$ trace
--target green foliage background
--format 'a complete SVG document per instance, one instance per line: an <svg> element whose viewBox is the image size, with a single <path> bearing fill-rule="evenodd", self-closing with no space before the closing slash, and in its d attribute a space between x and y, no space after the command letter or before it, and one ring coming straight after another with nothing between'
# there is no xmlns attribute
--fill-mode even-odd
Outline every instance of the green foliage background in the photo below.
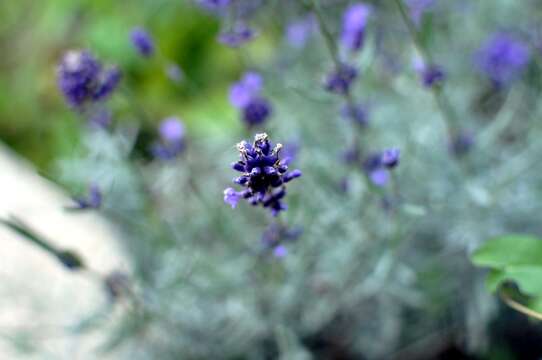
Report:
<svg viewBox="0 0 542 360"><path fill-rule="evenodd" d="M285 359L319 358L312 341L328 341L342 350L376 359L388 357L435 332L445 332L467 352L488 354L489 323L495 312L494 299L484 289L484 273L469 262L469 254L488 238L507 233L542 233L540 220L542 175L535 169L542 152L540 53L535 51L527 72L484 113L479 100L489 84L472 69L472 54L492 31L511 28L527 34L541 20L541 10L535 1L518 2L513 0L440 2L421 24L421 40L449 75L444 91L455 112L455 126L475 133L477 147L462 159L451 156L443 115L429 90L422 88L411 64L415 50L393 2L372 2L378 10L362 54L351 59L362 72L352 93L371 105L370 128L358 130L339 116L342 100L321 90L321 79L333 66L318 34L303 51L294 51L283 42L282 26L304 11L296 2L269 1L254 20L261 34L255 42L237 53L215 42L220 23L190 3L179 1L36 1L0 2L0 132L1 138L72 191L96 181L104 190L104 205L101 212L116 228L130 264L130 279L137 291L137 306L125 309L102 350L119 351L119 357L168 359L191 358L257 359L281 356ZM302 237L289 247L290 253L283 262L257 253L261 234L273 219L243 203L234 211L222 203L222 191L234 176L228 164L236 159L234 144L248 135L227 100L227 86L249 67L264 73L266 94L274 103L274 116L264 128L275 142L300 141L302 151L295 164L305 175L289 187L288 210L282 221L305 228ZM123 88L131 95L115 94L111 103L116 123L113 132L90 132L64 103L56 88L54 69L64 50L72 48L89 48L107 63L117 63L125 73ZM178 114L188 125L187 153L170 165L159 162L133 163L130 154L135 141L128 128L136 122L151 134L159 119ZM393 185L379 190L369 186L359 167L347 167L341 161L341 154L356 133L369 151L398 146L402 152L401 165L394 172ZM152 31L163 57L146 61L137 56L128 42L129 30L140 24ZM335 35L339 30L341 13L347 1L324 1L326 21ZM189 79L176 86L164 74L165 57L181 66ZM349 179L350 190L346 195L339 186L343 178ZM397 201L391 211L382 204L389 199Z"/></svg>

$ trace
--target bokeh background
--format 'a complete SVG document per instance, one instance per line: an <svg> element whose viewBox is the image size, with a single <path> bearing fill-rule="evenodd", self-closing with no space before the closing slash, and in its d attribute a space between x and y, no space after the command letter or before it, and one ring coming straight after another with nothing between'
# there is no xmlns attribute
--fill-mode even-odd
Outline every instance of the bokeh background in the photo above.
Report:
<svg viewBox="0 0 542 360"><path fill-rule="evenodd" d="M434 89L424 87L414 64L419 55L394 1L366 1L374 8L362 52L352 55L341 49L341 54L360 71L351 93L367 109L369 126L359 127L340 115L345 100L324 90L322 82L334 66L317 25L312 26L302 47L292 46L287 37L288 25L308 15L311 1L246 1L252 9L246 19L259 33L254 40L235 50L217 42L217 35L232 22L231 15L217 16L192 1L156 0L107 1L103 0L0 1L0 138L6 146L0 159L2 216L15 215L63 248L76 249L92 270L82 275L66 271L54 258L12 232L2 231L8 257L2 268L2 358L263 359L538 359L542 354L542 327L506 306L485 288L485 271L473 266L468 256L488 238L509 233L541 234L542 175L537 169L542 152L539 97L542 89L542 8L536 0L406 1L407 9L424 9L417 27L421 43L447 76L436 97L445 96L452 113L435 98ZM230 163L238 158L234 145L260 131L267 131L273 140L300 148L294 163L305 174L289 186L288 209L278 225L300 230L301 236L287 245L288 255L279 259L262 249L261 241L277 222L264 211L241 203L234 211L222 202L223 189L232 185ZM57 86L56 68L68 49L88 49L106 64L116 64L123 72L122 84L107 102L114 122L108 132L89 128L86 120L66 104ZM480 50L492 35L509 33L529 48L529 60L504 86L496 86L476 64ZM273 115L264 126L248 130L228 98L229 87L249 69L263 74L266 97L273 103ZM179 116L186 126L186 151L180 158L166 162L150 157L148 149L157 135L157 125L168 116ZM401 149L401 162L384 188L369 185L362 166L368 155L392 146ZM99 211L72 213L64 211L92 183L103 189L104 204ZM338 38L344 9L353 2L338 0L321 1L322 13L333 37ZM152 58L141 58L130 41L130 31L140 25L151 33L158 51ZM469 137L464 150L454 151L454 132L447 132L446 117L451 115L455 132ZM359 134L360 153L345 160L353 134ZM173 64L181 70L177 81L167 74ZM111 296L111 278L121 290Z"/></svg>

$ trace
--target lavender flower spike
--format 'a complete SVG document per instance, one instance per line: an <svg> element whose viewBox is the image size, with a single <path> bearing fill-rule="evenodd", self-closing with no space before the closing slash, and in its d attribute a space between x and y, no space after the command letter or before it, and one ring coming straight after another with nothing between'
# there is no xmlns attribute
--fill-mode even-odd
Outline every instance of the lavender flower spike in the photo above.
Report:
<svg viewBox="0 0 542 360"><path fill-rule="evenodd" d="M73 50L67 52L61 61L57 69L57 79L59 87L69 105L79 109L83 108L86 104L101 101L107 99L117 87L121 79L121 71L116 67L111 67L104 70L101 63L88 51L85 50L81 51Z"/></svg>
<svg viewBox="0 0 542 360"><path fill-rule="evenodd" d="M343 27L341 37L341 41L346 48L352 51L356 51L360 50L364 42L366 24L371 11L370 6L360 3L349 6L343 16Z"/></svg>
<svg viewBox="0 0 542 360"><path fill-rule="evenodd" d="M249 128L250 127L261 124L271 115L272 111L271 105L266 99L261 96L261 92L263 85L263 81L261 75L255 72L246 72L241 79L241 80L231 86L229 96L231 104L241 110L243 120Z"/></svg>
<svg viewBox="0 0 542 360"><path fill-rule="evenodd" d="M517 78L526 67L530 59L530 52L528 46L519 40L508 34L499 33L493 35L478 51L476 55L476 65L479 71L484 74L497 86L506 85Z"/></svg>
<svg viewBox="0 0 542 360"><path fill-rule="evenodd" d="M183 123L178 117L170 117L163 120L160 124L158 131L160 139L155 143L153 145L151 150L155 157L164 160L169 160L174 158L184 150L185 144L185 128Z"/></svg>
<svg viewBox="0 0 542 360"><path fill-rule="evenodd" d="M155 47L154 42L150 34L144 29L140 27L136 27L131 31L130 35L131 41L133 45L140 55L144 57L151 57L155 51Z"/></svg>
<svg viewBox="0 0 542 360"><path fill-rule="evenodd" d="M71 106L78 107L82 106L86 102L93 97L95 90L95 85L100 74L101 70L101 63L88 51L85 50L81 51L73 50L67 52L62 59L57 69L57 73L58 85L66 100Z"/></svg>
<svg viewBox="0 0 542 360"><path fill-rule="evenodd" d="M337 69L336 69L326 77L324 85L326 90L333 93L337 94L342 95L349 93L351 85L356 78L358 74L357 70L353 67L347 64L343 64Z"/></svg>
<svg viewBox="0 0 542 360"><path fill-rule="evenodd" d="M224 200L233 207L237 202L240 197L247 199L253 206L261 205L266 208L269 208L273 216L277 215L282 211L286 210L286 206L282 200L286 194L286 188L285 183L301 176L301 171L295 170L288 172L288 165L280 159L279 154L282 148L281 144L272 145L268 138L267 133L255 134L254 142L250 144L244 140L236 145L240 155L240 160L232 165L232 167L243 174L237 178L233 182L245 188L242 192L237 192L233 189L229 188L224 191Z"/></svg>

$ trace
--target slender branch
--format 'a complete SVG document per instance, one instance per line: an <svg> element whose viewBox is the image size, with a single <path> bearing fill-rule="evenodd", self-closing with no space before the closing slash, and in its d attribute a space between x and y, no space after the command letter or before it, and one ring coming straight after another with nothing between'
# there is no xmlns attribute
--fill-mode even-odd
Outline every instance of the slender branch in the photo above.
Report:
<svg viewBox="0 0 542 360"><path fill-rule="evenodd" d="M438 86L431 86L431 90L437 106L443 117L447 130L449 138L453 139L456 134L457 119L452 106L443 91L443 86L442 84ZM419 34L415 25L407 12L402 0L394 0L397 6L402 19L408 29L408 30L418 53L421 56L425 66L429 66L434 65L431 54L422 43L419 37Z"/></svg>
<svg viewBox="0 0 542 360"><path fill-rule="evenodd" d="M324 37L325 43L337 69L338 71L341 65L341 62L338 56L338 47L330 31L325 22L320 4L318 0L311 0L311 6L313 10L316 15L317 20L322 36Z"/></svg>
<svg viewBox="0 0 542 360"><path fill-rule="evenodd" d="M510 297L501 289L499 291L499 295L503 302L515 310L528 316L542 321L542 313L537 312L518 302Z"/></svg>

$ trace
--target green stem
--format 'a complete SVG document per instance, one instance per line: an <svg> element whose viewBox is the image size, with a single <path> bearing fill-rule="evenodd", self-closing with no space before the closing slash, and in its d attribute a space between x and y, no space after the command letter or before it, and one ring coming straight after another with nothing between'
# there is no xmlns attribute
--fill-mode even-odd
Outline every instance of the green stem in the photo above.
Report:
<svg viewBox="0 0 542 360"><path fill-rule="evenodd" d="M456 134L456 117L452 107L447 97L445 96L442 85L437 86L431 86L431 90L438 108L441 113L446 126L449 138L452 140ZM425 66L430 66L434 64L431 54L422 43L415 25L408 14L402 0L394 0L397 6L402 19L408 29L408 30L418 53L421 56Z"/></svg>

